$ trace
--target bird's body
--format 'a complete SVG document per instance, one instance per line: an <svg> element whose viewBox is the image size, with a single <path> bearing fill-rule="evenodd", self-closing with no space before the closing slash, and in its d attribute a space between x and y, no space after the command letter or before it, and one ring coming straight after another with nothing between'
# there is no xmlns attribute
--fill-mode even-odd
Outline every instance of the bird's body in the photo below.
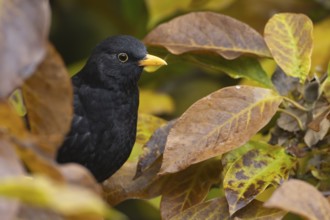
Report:
<svg viewBox="0 0 330 220"><path fill-rule="evenodd" d="M153 65L149 62L143 63L147 56L146 48L141 42L130 36L115 36L107 39L96 47L83 69L73 77L72 81L74 89L74 114L71 129L57 155L57 161L61 163L73 162L78 163L88 168L97 180L101 182L109 177L120 168L129 156L135 141L139 98L138 82L144 66L149 65ZM154 65L165 65L155 62Z"/></svg>

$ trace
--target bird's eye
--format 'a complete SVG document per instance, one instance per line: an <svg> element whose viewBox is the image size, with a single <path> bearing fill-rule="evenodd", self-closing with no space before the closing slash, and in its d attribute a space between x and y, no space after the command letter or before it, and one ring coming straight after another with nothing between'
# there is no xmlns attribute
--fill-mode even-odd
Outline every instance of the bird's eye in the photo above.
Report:
<svg viewBox="0 0 330 220"><path fill-rule="evenodd" d="M118 59L122 62L126 62L128 59L128 55L125 53L119 53L118 55Z"/></svg>

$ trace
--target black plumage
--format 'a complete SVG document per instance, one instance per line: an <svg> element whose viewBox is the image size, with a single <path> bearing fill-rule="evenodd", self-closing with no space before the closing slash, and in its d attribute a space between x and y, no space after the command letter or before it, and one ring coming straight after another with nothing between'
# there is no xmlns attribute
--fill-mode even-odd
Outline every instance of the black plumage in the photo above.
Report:
<svg viewBox="0 0 330 220"><path fill-rule="evenodd" d="M72 79L74 90L74 114L71 129L57 155L57 161L61 163L76 162L88 168L98 181L102 182L116 172L123 164L129 156L135 141L139 100L138 82L144 66L155 66L166 65L166 62L156 57L148 55L145 47L142 42L130 36L116 36L108 38L96 46L86 64L81 71L76 74Z"/></svg>

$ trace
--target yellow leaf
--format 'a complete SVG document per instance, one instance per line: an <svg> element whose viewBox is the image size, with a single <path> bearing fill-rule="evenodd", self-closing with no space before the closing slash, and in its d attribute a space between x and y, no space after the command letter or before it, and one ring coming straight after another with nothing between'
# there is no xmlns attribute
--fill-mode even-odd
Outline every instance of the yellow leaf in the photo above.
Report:
<svg viewBox="0 0 330 220"><path fill-rule="evenodd" d="M140 90L140 97L139 112L144 113L153 114L172 113L174 110L174 103L171 97L165 94L162 94L154 92L150 90Z"/></svg>
<svg viewBox="0 0 330 220"><path fill-rule="evenodd" d="M304 82L310 70L311 64L311 56L313 44L312 35L313 25L311 20L306 16L302 14L285 13L281 13L273 16L266 25L264 33L266 42L275 60L287 75L299 78L301 82Z"/></svg>
<svg viewBox="0 0 330 220"><path fill-rule="evenodd" d="M22 117L26 115L27 111L25 106L24 103L22 95L21 90L17 89L10 95L9 100L10 104L13 106L16 111L18 115Z"/></svg>
<svg viewBox="0 0 330 220"><path fill-rule="evenodd" d="M148 141L152 135L155 131L155 130L166 123L166 121L162 119L152 115L147 114L139 113L138 117L137 130L136 141L132 151L129 158L129 161L137 161L137 159L142 153L142 148Z"/></svg>
<svg viewBox="0 0 330 220"><path fill-rule="evenodd" d="M330 17L328 17L328 18L319 23L317 23L314 27L313 34L314 40L314 44L312 56L312 72L318 71L316 72L322 71L322 72L326 71L328 62L329 62L330 58L330 41L328 37L326 36L330 36Z"/></svg>
<svg viewBox="0 0 330 220"><path fill-rule="evenodd" d="M94 216L106 216L109 211L108 207L102 199L92 192L80 187L76 186L60 184L42 176L31 177L25 176L0 179L0 195L20 200L20 201L40 207L47 208L64 215L71 216L79 216L83 215Z"/></svg>

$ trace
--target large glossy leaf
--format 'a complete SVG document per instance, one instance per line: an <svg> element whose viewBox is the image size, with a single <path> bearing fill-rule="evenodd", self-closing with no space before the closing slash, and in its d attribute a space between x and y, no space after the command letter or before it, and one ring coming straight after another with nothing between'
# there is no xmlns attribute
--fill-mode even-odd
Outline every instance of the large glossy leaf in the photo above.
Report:
<svg viewBox="0 0 330 220"><path fill-rule="evenodd" d="M285 73L291 76L299 78L301 82L304 82L309 72L311 65L311 57L313 44L312 35L313 25L311 20L306 16L302 14L285 13L281 13L273 16L268 22L265 27L264 36L265 34L265 40L275 60Z"/></svg>
<svg viewBox="0 0 330 220"><path fill-rule="evenodd" d="M254 54L260 56L271 56L267 47L263 39L260 34L246 24L227 16L210 12L196 12L181 16L159 26L154 29L145 37L144 42L149 45L162 46L166 48L173 54L180 54L192 51L205 51L217 53L227 59L234 59L243 54Z"/></svg>
<svg viewBox="0 0 330 220"><path fill-rule="evenodd" d="M203 98L195 103L180 117L171 130L166 143L161 171L161 174L178 172L193 164L197 163L222 154L232 150L247 142L250 138L266 125L276 112L278 107L283 99L272 91L273 90L247 86L234 86L221 89Z"/></svg>
<svg viewBox="0 0 330 220"><path fill-rule="evenodd" d="M47 142L47 149L40 149L54 157L58 147L62 143L63 139L69 130L71 125L71 120L73 109L73 103L71 80L63 62L61 58L53 47L49 44L47 48L47 53L45 59L39 66L34 74L23 84L23 96L25 100L31 132L39 136L39 138L44 138Z"/></svg>
<svg viewBox="0 0 330 220"><path fill-rule="evenodd" d="M161 204L161 214L163 219L168 219L174 216L188 208L194 205L201 203L208 193L211 186L219 182L220 178L221 165L221 161L217 160L211 160L192 166L185 170L170 176L168 181L163 190Z"/></svg>
<svg viewBox="0 0 330 220"><path fill-rule="evenodd" d="M46 0L31 0L33 1L17 0L7 1L3 0L0 4L0 60L1 64L0 69L0 98L3 98L7 96L15 89L22 84L25 79L31 75L38 64L42 59L45 53L45 46L48 35L48 31L50 23L50 15L49 2Z"/></svg>
<svg viewBox="0 0 330 220"><path fill-rule="evenodd" d="M263 192L270 184L277 184L287 179L290 171L295 164L295 160L284 151L286 150L281 147L272 146L265 143L255 142L251 142L247 145L254 145L254 149L248 151L240 157L237 158L230 166L224 177L223 183L226 197L228 202L231 215L248 204L250 202L259 194Z"/></svg>
<svg viewBox="0 0 330 220"><path fill-rule="evenodd" d="M330 204L326 199L316 188L309 184L300 180L296 180L292 179L284 183L275 191L273 195L265 204L266 207L278 208L284 210L295 213L307 219L313 220L326 219L330 219Z"/></svg>

